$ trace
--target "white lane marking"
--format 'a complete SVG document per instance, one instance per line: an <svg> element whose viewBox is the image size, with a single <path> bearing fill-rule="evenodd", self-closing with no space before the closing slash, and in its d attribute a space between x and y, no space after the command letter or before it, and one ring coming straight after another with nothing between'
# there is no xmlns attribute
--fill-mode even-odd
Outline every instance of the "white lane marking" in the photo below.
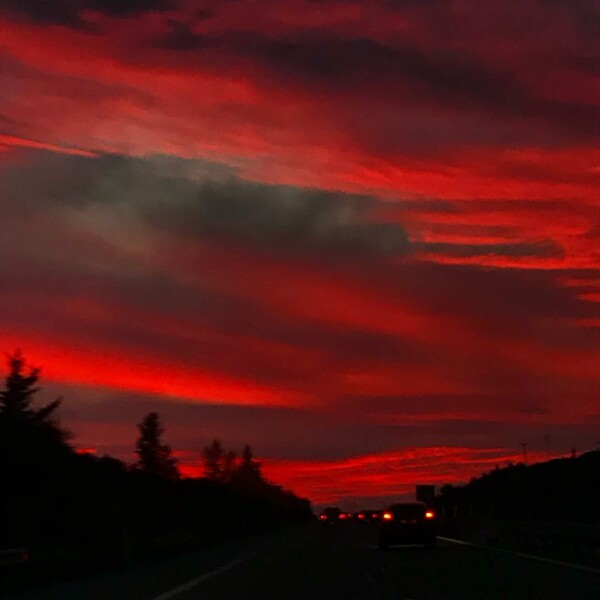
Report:
<svg viewBox="0 0 600 600"><path fill-rule="evenodd" d="M254 553L238 558L220 567L201 575L159 595L152 600L167 600L172 598L195 587L199 584L228 571L255 555Z"/></svg>
<svg viewBox="0 0 600 600"><path fill-rule="evenodd" d="M498 552L548 563L561 566L568 567L593 573L600 574L600 570L592 567L552 559L524 553L507 550L490 546L481 545L460 540L438 536L438 539L456 544L491 550Z"/></svg>

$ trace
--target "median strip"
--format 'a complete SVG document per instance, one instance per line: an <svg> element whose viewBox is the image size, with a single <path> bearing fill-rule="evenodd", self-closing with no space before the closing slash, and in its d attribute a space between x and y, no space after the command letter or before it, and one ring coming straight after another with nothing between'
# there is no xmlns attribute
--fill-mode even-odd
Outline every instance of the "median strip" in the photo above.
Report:
<svg viewBox="0 0 600 600"><path fill-rule="evenodd" d="M455 544L490 550L498 552L548 563L594 573L596 574L600 574L600 569L578 564L566 562L544 557L518 552L512 551L491 546L488 546L460 540L438 536L438 539Z"/></svg>

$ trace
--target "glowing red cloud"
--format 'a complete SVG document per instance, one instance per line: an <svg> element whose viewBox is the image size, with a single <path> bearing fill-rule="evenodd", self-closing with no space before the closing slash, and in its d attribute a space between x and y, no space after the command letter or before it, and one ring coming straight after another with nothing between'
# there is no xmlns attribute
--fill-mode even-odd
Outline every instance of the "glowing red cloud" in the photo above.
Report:
<svg viewBox="0 0 600 600"><path fill-rule="evenodd" d="M130 390L199 400L259 405L263 404L282 405L299 400L282 392L257 385L251 381L241 381L222 375L180 365L175 361L168 364L163 356L153 356L149 353L132 357L122 354L116 355L113 348L102 348L98 342L84 346L74 340L70 345L64 340L60 342L38 336L29 339L21 332L16 334L3 331L0 335L0 344L6 348L27 347L28 356L35 356L35 362L44 366L44 377L51 382L67 382L99 386L121 390Z"/></svg>
<svg viewBox="0 0 600 600"><path fill-rule="evenodd" d="M69 148L53 144L40 142L9 135L0 135L0 149L2 146L9 147L18 147L31 148L41 150L47 150L53 152L89 157L93 157L97 155L92 152L75 148Z"/></svg>
<svg viewBox="0 0 600 600"><path fill-rule="evenodd" d="M380 499L414 493L415 485L424 483L438 485L465 481L497 466L522 460L522 455L503 448L480 449L466 448L437 447L412 449L382 454L343 459L338 461L264 461L266 474L275 480L313 499L317 503L336 502L343 498L357 498L372 497ZM529 457L533 461L546 458L544 454Z"/></svg>
<svg viewBox="0 0 600 600"><path fill-rule="evenodd" d="M524 455L504 448L434 447L422 447L334 460L317 460L311 461L262 459L263 471L267 477L309 498L317 504L334 503L342 500L363 499L369 497L375 501L384 502L386 497L398 497L413 494L416 485L425 483L439 486L449 483L459 483L509 462L520 462ZM181 473L186 477L195 477L204 475L201 461L192 460L188 454L188 461L180 466ZM529 453L528 459L532 462L544 460L549 456L545 453Z"/></svg>
<svg viewBox="0 0 600 600"><path fill-rule="evenodd" d="M379 427L423 426L468 420L526 426L532 408L542 424L581 425L597 417L600 316L599 156L592 124L598 122L593 33L575 2L521 3L508 13L502 0L468 5L461 2L313 2L302 0L268 1L260 20L252 3L213 3L203 15L187 0L167 13L141 11L134 19L96 10L79 11L66 23L49 9L43 16L15 3L0 9L0 107L2 176L17 162L24 170L14 186L17 192L37 179L35 156L52 153L61 158L164 155L214 160L231 175L262 182L375 194L373 220L404 229L408 242L405 254L371 256L263 246L265 235L243 240L186 234L144 219L144 208L111 198L111 176L94 181L109 191L97 206L86 192L63 203L62 192L39 186L6 206L0 277L5 288L0 299L0 349L22 348L48 380L229 405L301 407ZM322 502L343 496L402 495L417 483L463 480L496 463L516 459L510 451L440 446L386 453L336 461L264 461L267 475ZM98 448L130 435L125 424L114 422L82 425ZM193 458L181 456L185 475L199 472ZM443 398L434 408L421 409L419 398ZM64 163L66 173L79 163Z"/></svg>

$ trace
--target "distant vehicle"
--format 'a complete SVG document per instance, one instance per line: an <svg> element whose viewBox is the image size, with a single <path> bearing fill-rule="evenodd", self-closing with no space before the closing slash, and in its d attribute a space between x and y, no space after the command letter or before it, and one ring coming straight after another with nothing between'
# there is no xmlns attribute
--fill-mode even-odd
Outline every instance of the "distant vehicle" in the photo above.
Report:
<svg viewBox="0 0 600 600"><path fill-rule="evenodd" d="M331 525L338 524L346 519L346 513L344 513L337 507L328 507L320 514L319 518L320 522L326 525Z"/></svg>
<svg viewBox="0 0 600 600"><path fill-rule="evenodd" d="M380 549L387 549L390 545L421 544L430 547L434 547L436 542L435 523L435 513L422 502L413 502L392 505L382 513L380 523L378 545Z"/></svg>
<svg viewBox="0 0 600 600"><path fill-rule="evenodd" d="M357 514L358 521L366 523L379 522L381 515L382 511L373 509L364 509Z"/></svg>

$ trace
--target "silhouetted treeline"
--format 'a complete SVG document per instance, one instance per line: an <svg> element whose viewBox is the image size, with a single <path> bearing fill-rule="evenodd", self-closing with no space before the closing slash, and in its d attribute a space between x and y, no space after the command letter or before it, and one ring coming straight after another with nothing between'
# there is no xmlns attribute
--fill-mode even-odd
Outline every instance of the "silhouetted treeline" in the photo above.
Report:
<svg viewBox="0 0 600 600"><path fill-rule="evenodd" d="M508 520L600 523L600 451L593 451L575 457L552 460L527 466L521 463L503 468L497 468L461 486L448 485L443 487L437 502L447 516L476 517L493 516Z"/></svg>
<svg viewBox="0 0 600 600"><path fill-rule="evenodd" d="M55 415L60 400L39 408L34 406L40 370L29 368L18 351L8 357L9 371L0 394L0 545L28 547L33 559L67 561L77 558L126 558L154 551L196 546L227 537L259 532L311 516L310 503L264 479L248 445L239 461L233 452L225 452L217 440L205 449L207 477L181 479L170 448L162 439L164 431L158 413L148 413L138 425L139 437L135 447L139 461L132 467L112 457L77 453L70 443L70 435L62 428Z"/></svg>

